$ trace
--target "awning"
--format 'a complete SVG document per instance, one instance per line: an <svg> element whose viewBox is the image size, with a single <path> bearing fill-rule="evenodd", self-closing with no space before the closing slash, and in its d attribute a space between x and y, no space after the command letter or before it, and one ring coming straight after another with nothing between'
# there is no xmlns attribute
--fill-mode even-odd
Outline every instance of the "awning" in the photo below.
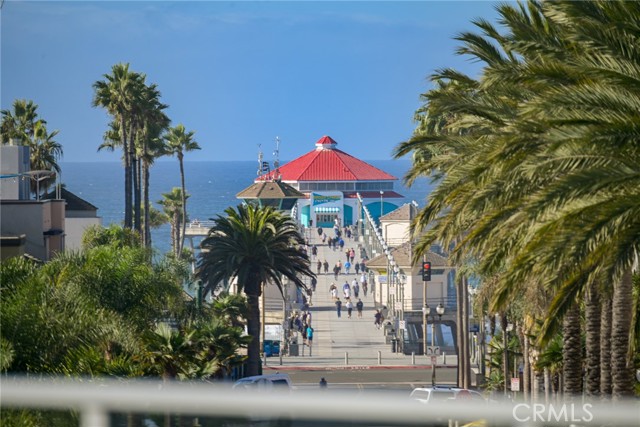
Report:
<svg viewBox="0 0 640 427"><path fill-rule="evenodd" d="M336 213L340 212L340 208L336 207L316 207L315 210L316 213Z"/></svg>

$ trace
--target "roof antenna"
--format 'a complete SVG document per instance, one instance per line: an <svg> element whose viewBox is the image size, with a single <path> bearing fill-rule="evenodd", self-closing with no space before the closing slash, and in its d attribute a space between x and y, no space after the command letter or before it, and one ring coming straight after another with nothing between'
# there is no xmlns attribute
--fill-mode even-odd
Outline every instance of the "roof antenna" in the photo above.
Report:
<svg viewBox="0 0 640 427"><path fill-rule="evenodd" d="M274 175L275 179L279 180L280 179L279 166L279 149L280 139L277 135L275 139L276 144L276 148L273 154L275 158L274 163L274 169L275 171Z"/></svg>
<svg viewBox="0 0 640 427"><path fill-rule="evenodd" d="M263 161L263 153L261 149L261 144L257 144L258 146L258 166L257 175L260 176L265 173L269 173L269 166L268 162Z"/></svg>

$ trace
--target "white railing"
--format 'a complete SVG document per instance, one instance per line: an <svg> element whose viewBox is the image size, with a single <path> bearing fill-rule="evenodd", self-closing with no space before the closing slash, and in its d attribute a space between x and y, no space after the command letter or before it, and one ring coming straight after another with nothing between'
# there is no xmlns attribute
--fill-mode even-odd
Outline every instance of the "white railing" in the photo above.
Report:
<svg viewBox="0 0 640 427"><path fill-rule="evenodd" d="M362 425L422 425L437 422L442 426L484 420L483 425L498 426L520 426L524 425L565 426L575 425L592 426L636 426L640 417L640 405L637 400L612 404L577 402L551 405L538 404L461 401L421 405L410 399L407 393L349 393L345 390L319 389L295 389L285 395L277 393L256 393L234 390L227 386L199 383L165 383L154 381L137 381L127 383L103 380L74 381L63 379L32 381L22 378L4 377L0 383L0 401L3 409L31 408L53 410L71 410L79 412L81 427L107 427L111 413L126 414L130 413L163 415L178 414L182 417L232 417L247 421L248 425L259 420L282 418L295 422L312 421L334 426L356 424Z"/></svg>

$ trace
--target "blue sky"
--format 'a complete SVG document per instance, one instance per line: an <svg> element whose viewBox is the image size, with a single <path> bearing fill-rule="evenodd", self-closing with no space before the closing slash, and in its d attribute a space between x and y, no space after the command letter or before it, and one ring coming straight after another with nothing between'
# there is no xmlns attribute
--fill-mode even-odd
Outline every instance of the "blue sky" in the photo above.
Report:
<svg viewBox="0 0 640 427"><path fill-rule="evenodd" d="M457 33L473 30L472 19L483 18L495 23L495 2L477 1L342 2L276 1L253 2L196 1L192 2L147 1L114 2L54 1L41 2L5 0L1 12L1 107L6 110L16 98L33 100L50 128L60 130L57 140L64 146L64 161L118 161L120 153L97 152L109 119L104 110L91 107L92 85L119 62L128 62L132 70L147 74L147 83L157 83L173 125L181 123L194 132L202 151L187 154L186 160L255 160L259 143L270 161L276 135L281 139L280 158L288 161L311 150L315 141L325 134L333 137L341 149L364 160L389 159L394 146L411 136L413 111L420 105L419 95L430 88L427 77L439 68L451 67L476 76L480 67L455 53Z"/></svg>

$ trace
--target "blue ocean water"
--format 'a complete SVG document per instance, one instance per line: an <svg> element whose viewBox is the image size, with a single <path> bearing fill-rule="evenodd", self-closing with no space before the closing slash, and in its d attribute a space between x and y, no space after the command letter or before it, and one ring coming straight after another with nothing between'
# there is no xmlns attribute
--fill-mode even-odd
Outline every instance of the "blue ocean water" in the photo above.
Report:
<svg viewBox="0 0 640 427"><path fill-rule="evenodd" d="M225 209L239 204L236 194L250 185L256 177L257 161L208 162L188 161L185 164L185 183L187 192L190 196L187 202L189 218L204 220L223 214ZM62 162L61 166L62 170L62 181L68 190L96 206L105 226L113 223L121 224L124 217L124 170L120 162ZM403 185L402 178L410 167L410 162L401 160L375 160L367 162L399 178L395 185L396 191L405 196L404 200L394 200L398 205L414 200L423 207L431 187L430 183L425 179L421 179L410 188ZM150 199L157 209L162 209L157 202L162 199L162 194L170 192L173 187L180 187L179 165L177 161L162 161L153 165L150 174ZM152 240L154 248L161 254L170 251L170 228L167 224L152 231Z"/></svg>

